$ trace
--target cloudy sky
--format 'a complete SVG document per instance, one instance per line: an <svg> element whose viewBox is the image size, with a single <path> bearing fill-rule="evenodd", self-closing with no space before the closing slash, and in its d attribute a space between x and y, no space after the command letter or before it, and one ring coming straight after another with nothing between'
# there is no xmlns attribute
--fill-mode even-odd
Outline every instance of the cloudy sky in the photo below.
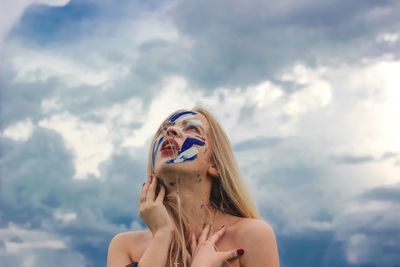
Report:
<svg viewBox="0 0 400 267"><path fill-rule="evenodd" d="M230 137L243 177L254 197L262 217L272 225L276 233L282 267L391 267L400 266L400 87L400 1L290 0L275 1L201 0L102 1L88 0L2 0L0 5L1 99L0 259L4 267L105 266L108 242L116 233L145 228L138 215L138 193L145 176L146 156L150 138L161 121L173 110L202 104L215 114Z"/></svg>

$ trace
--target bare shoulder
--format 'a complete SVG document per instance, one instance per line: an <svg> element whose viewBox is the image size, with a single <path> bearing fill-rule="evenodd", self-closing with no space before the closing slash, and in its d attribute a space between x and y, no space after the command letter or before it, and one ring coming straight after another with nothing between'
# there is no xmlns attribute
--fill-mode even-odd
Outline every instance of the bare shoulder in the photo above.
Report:
<svg viewBox="0 0 400 267"><path fill-rule="evenodd" d="M250 236L255 235L263 235L274 236L274 232L270 224L265 221L261 219L247 218L242 218L240 222L238 223L237 232L238 234L241 238L250 235Z"/></svg>
<svg viewBox="0 0 400 267"><path fill-rule="evenodd" d="M119 233L114 236L110 242L108 250L108 267L113 267L116 260L119 266L125 266L124 263L128 264L134 261L138 261L143 253L145 249L144 245L149 238L151 238L151 234L149 230L141 230L137 231L131 231Z"/></svg>
<svg viewBox="0 0 400 267"><path fill-rule="evenodd" d="M238 225L236 231L236 237L240 245L245 251L244 255L240 257L241 266L266 266L275 267L279 266L279 260L278 251L275 234L271 225L262 219L244 218Z"/></svg>

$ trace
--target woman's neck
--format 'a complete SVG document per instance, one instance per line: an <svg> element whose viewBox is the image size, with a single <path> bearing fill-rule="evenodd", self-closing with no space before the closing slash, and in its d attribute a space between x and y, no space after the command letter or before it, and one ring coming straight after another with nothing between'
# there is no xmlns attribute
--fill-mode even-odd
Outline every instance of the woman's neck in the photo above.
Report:
<svg viewBox="0 0 400 267"><path fill-rule="evenodd" d="M205 223L212 225L211 233L216 230L216 227L222 226L223 222L219 221L225 216L213 206L210 201L210 197L212 182L212 177L205 175L200 175L194 171L192 175L187 173L184 175L163 176L162 183L167 187L167 195L171 196L180 195L181 207L189 217L189 220L192 224L195 234L197 237L201 234L202 228Z"/></svg>

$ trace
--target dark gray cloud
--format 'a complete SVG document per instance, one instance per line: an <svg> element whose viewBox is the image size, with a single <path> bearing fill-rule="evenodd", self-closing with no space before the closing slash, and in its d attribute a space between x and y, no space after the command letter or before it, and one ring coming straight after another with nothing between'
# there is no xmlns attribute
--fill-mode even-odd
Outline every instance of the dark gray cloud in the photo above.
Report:
<svg viewBox="0 0 400 267"><path fill-rule="evenodd" d="M284 140L285 139L280 138L268 137L262 137L264 138L259 138L247 140L234 145L233 148L235 151L250 150L262 149L266 149L269 147L276 145L280 142Z"/></svg>
<svg viewBox="0 0 400 267"><path fill-rule="evenodd" d="M300 266L304 267L313 266L322 266L326 267L330 266L343 267L355 266L346 262L345 249L342 242L334 240L334 233L330 231L305 231L305 232L297 234L278 236L278 246L280 250L280 254L281 266ZM367 266L374 267L379 265L369 265Z"/></svg>
<svg viewBox="0 0 400 267"><path fill-rule="evenodd" d="M351 155L342 155L340 156L331 156L331 158L335 163L342 164L354 164L365 163L375 161L375 158L371 156L367 155L363 156Z"/></svg>
<svg viewBox="0 0 400 267"><path fill-rule="evenodd" d="M0 228L6 229L10 223L18 227L35 231L43 231L60 237L67 245L68 253L80 253L89 266L98 266L104 264L106 258L108 243L116 233L130 229L141 227L137 202L140 186L145 178L145 158L132 158L126 150L114 155L101 165L101 178L90 177L84 180L73 179L74 171L71 153L65 148L62 138L56 133L50 130L38 128L34 132L32 137L25 143L13 142L7 139L2 139L1 178ZM49 262L63 251L50 250L43 251L43 259ZM74 212L76 217L69 220L63 215ZM42 254L37 249L31 252L36 256ZM14 236L7 241L15 241L18 236Z"/></svg>
<svg viewBox="0 0 400 267"><path fill-rule="evenodd" d="M0 230L6 231L11 224L31 232L60 239L67 247L62 249L39 248L25 250L26 255L35 255L39 266L48 266L55 261L72 266L104 266L108 242L116 233L145 227L138 217L137 196L145 176L147 150L143 148L121 149L118 145L111 156L99 165L100 177L90 176L83 180L74 180L74 156L59 133L38 127L37 122L64 111L85 122L104 122L104 113L94 111L110 109L113 105L122 106L127 99L138 98L143 105L139 110L144 113L160 92L164 79L171 75L182 76L190 88L205 90L209 96L218 85L229 90L257 84L268 79L290 95L304 89L304 84L280 80L279 75L297 63L303 63L309 68L325 65L336 66L388 53L397 58L400 50L399 42L379 42L376 38L384 32L399 33L399 3L395 1L331 1L320 3L313 1L282 1L275 3L260 1L222 1L133 2L116 5L114 1L91 1L75 2L64 8L45 8L36 6L28 10L19 25L12 31L4 48L4 62L0 78L2 128L29 117L34 125L33 135L27 142L13 141L1 136ZM363 193L356 200L359 206L347 213L341 212L354 205L347 199L352 189L343 181L354 175L354 182L360 175L337 173L340 164L351 164L360 171L369 164L390 161L399 162L398 153L388 151L379 156L352 153L328 156L335 144L327 142L335 138L329 131L322 141L313 135L315 125L331 130L338 110L347 114L356 101L380 98L383 91L343 94L333 88L334 96L341 106L336 109L312 110L319 120L296 120L297 113L293 115L293 129L285 121L284 115L277 116L277 123L260 130L234 146L241 169L262 214L276 229L283 266L397 266L399 221L397 209L399 194L397 186L378 187ZM0 256L7 266L21 266L21 261L5 251L5 241L18 244L27 241L24 236L15 234L0 242ZM245 125L259 110L255 105L243 104L236 124ZM94 74L102 74L103 70L114 78L108 83L98 85L78 80ZM45 62L28 73L36 79L18 79L21 68L33 62ZM42 100L58 98L62 107L46 113L41 106ZM66 62L68 70L54 73L45 79L40 79L47 69ZM281 135L268 136L265 132L284 125ZM135 118L127 128L133 129L142 126L142 118ZM284 103L265 110L283 114ZM365 180L379 180L375 174L365 174ZM23 55L22 65L13 65L18 55ZM237 108L234 101L225 101L231 110ZM224 102L224 94L220 94L217 104ZM300 135L286 139L287 132ZM117 131L117 124L110 127L110 131ZM343 130L340 121L335 131ZM77 81L75 86L68 85L68 81ZM380 202L377 210L371 203ZM336 115L324 116L323 111Z"/></svg>
<svg viewBox="0 0 400 267"><path fill-rule="evenodd" d="M296 2L292 1L277 2L253 1L246 3L239 1L225 1L216 3L212 1L178 1L177 5L171 11L171 15L180 31L193 39L194 45L191 53L193 60L186 75L208 88L220 85L231 86L244 85L257 82L267 78L271 78L287 68L291 68L293 62L305 62L309 65L324 64L333 64L353 61L365 57L380 55L382 51L382 44L376 44L375 39L378 34L388 31L397 31L400 21L397 16L398 2L394 1L379 1L375 2L365 1L352 2L344 1L330 1L322 3L311 1ZM397 46L392 47L388 46L383 49L396 54Z"/></svg>
<svg viewBox="0 0 400 267"><path fill-rule="evenodd" d="M395 159L398 157L398 153L397 153L389 151L388 152L384 152L380 157L376 157L371 155L355 155L351 154L333 155L329 156L330 159L334 162L338 164L359 164L389 160Z"/></svg>
<svg viewBox="0 0 400 267"><path fill-rule="evenodd" d="M399 222L400 218L398 211L398 206L400 198L399 191L399 184L396 185L374 188L363 193L350 202L345 209L346 212L337 215L335 219L336 223L336 238L344 242L346 248L348 260L355 264L371 264L374 266L399 266L400 258L398 251L400 250L400 226Z"/></svg>
<svg viewBox="0 0 400 267"><path fill-rule="evenodd" d="M0 120L1 128L5 128L16 121L22 120L28 117L34 120L37 120L42 117L40 104L44 97L50 94L59 84L53 78L44 83L38 82L39 83L20 82L22 83L15 82L16 72L3 65L0 74L0 88L3 88L0 92L1 110Z"/></svg>
<svg viewBox="0 0 400 267"><path fill-rule="evenodd" d="M93 266L87 262L82 254L65 249L49 249L37 248L24 250L23 252L17 252L13 254L6 254L2 255L1 247L0 250L0 254L3 266L23 266L28 263L35 264L34 266L51 267L55 265L63 267L74 266Z"/></svg>
<svg viewBox="0 0 400 267"><path fill-rule="evenodd" d="M374 200L387 202L400 203L400 184L396 184L398 185L393 185L389 186L381 187L374 188L362 194L360 197L361 200Z"/></svg>

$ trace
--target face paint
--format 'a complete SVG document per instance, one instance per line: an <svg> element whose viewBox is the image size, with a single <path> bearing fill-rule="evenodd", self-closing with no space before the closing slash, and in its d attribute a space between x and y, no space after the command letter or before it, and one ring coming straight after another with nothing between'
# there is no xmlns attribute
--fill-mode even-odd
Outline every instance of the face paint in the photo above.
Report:
<svg viewBox="0 0 400 267"><path fill-rule="evenodd" d="M186 115L194 115L198 114L192 111L182 111L184 112L180 112L176 114L173 114L170 118L169 116L168 121L173 122L174 122L180 117Z"/></svg>
<svg viewBox="0 0 400 267"><path fill-rule="evenodd" d="M175 158L167 161L168 164L186 162L184 161L194 160L199 153L199 150L193 145L205 146L205 140L202 136L198 136L198 138L187 137L182 145L182 147ZM183 126L176 126L180 131L184 131L185 127L194 126L202 126L202 120L197 120L191 119L198 113L191 111L184 111L172 115L168 118L164 124L167 123L174 125L178 122L183 122ZM165 136L162 136L155 142L152 153L153 167L154 168L156 156L160 147L160 146L165 139Z"/></svg>
<svg viewBox="0 0 400 267"><path fill-rule="evenodd" d="M195 116L197 113L190 111L186 111L171 115L162 125L168 124L169 125L176 125L176 122L180 122L181 121L186 120L186 121ZM199 120L193 120L195 124L193 125L195 126L200 125L203 123ZM179 126L178 129L182 131L184 130L184 128L183 126Z"/></svg>
<svg viewBox="0 0 400 267"><path fill-rule="evenodd" d="M204 146L205 144L204 142L198 139L188 137L184 142L181 149L178 154L176 158L170 160L166 162L170 164L173 163L179 163L191 160L194 160L199 152L199 151L194 145Z"/></svg>
<svg viewBox="0 0 400 267"><path fill-rule="evenodd" d="M152 159L153 169L155 165L155 161L156 155L159 149L161 144L165 138L165 136L161 136L160 138L159 136L158 142L156 139L156 143L155 141L152 152Z"/></svg>
<svg viewBox="0 0 400 267"><path fill-rule="evenodd" d="M201 126L202 124L203 123L199 120L188 120L186 125L189 126Z"/></svg>
<svg viewBox="0 0 400 267"><path fill-rule="evenodd" d="M191 148L182 153L178 154L178 156L174 159L172 159L166 162L169 164L174 163L180 163L191 160L194 160L197 155L199 152L197 148L195 147L191 147Z"/></svg>
<svg viewBox="0 0 400 267"><path fill-rule="evenodd" d="M204 142L198 139L194 138L187 137L182 145L180 152L181 153L185 152L186 150L190 148L194 145L204 146L205 144Z"/></svg>

